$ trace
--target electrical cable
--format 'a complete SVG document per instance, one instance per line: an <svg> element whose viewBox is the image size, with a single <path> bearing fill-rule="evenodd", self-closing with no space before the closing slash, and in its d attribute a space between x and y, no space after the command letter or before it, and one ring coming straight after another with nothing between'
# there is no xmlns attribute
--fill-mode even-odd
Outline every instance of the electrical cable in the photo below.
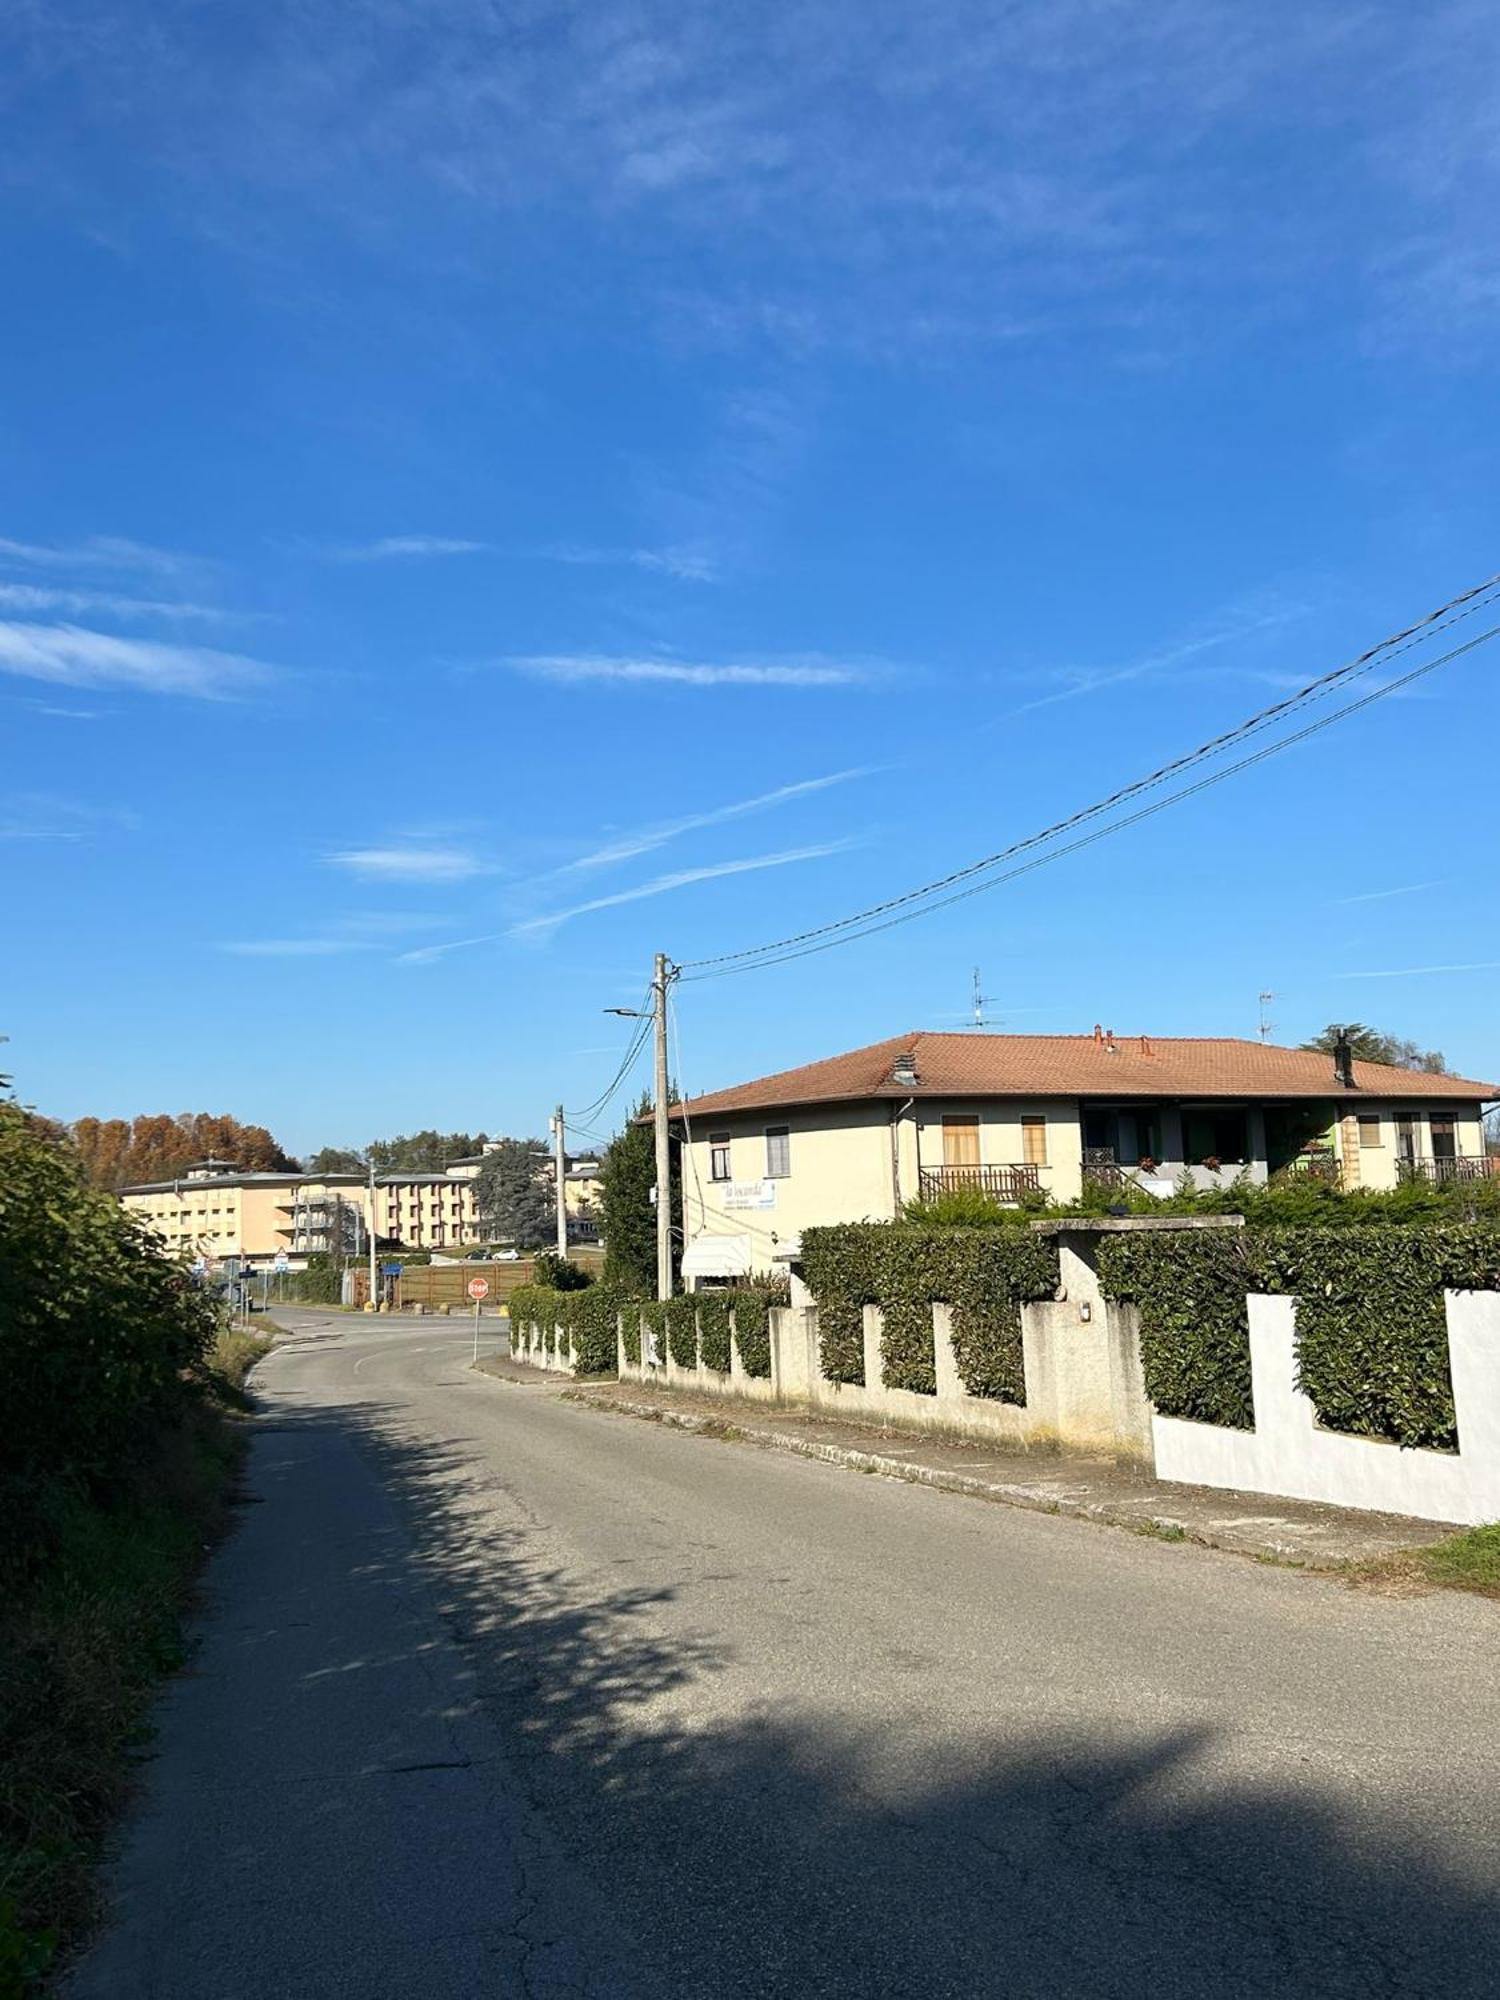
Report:
<svg viewBox="0 0 1500 2000"><path fill-rule="evenodd" d="M612 1079L598 1098L578 1111L575 1121L580 1125L603 1110L624 1082L634 1065L651 1031L652 1017L646 1008L651 996L649 987L638 1012L640 1017L626 1053Z"/></svg>
<svg viewBox="0 0 1500 2000"><path fill-rule="evenodd" d="M1034 871L1152 817L1184 799L1200 793L1314 735L1338 721L1421 678L1460 655L1500 636L1498 625L1459 647L1305 727L1239 760L1130 814L998 875L858 930L849 931L780 955L688 976L694 980L728 976L813 955L912 921Z"/></svg>
<svg viewBox="0 0 1500 2000"><path fill-rule="evenodd" d="M840 919L757 946L684 963L682 970L696 980L761 964L780 964L811 950L826 949L818 940L868 935L887 926L869 920L920 903L917 915L960 898L928 901L939 893L1089 822L1261 731L1384 661L1395 658L1487 607L1500 587L1499 572L1453 598L1417 622L1383 640L1348 663L1314 679L1298 691L1101 800L1024 839L938 879ZM1281 749L1381 698L1495 636L1492 630L1325 718L1318 726L1278 741ZM1226 768L1224 777L1261 759L1258 755ZM1191 795L1197 786L1176 793L1164 804ZM1133 815L1114 824L1108 831L1135 823ZM1085 841L1054 851L1060 856ZM1005 881L1021 870L995 879Z"/></svg>

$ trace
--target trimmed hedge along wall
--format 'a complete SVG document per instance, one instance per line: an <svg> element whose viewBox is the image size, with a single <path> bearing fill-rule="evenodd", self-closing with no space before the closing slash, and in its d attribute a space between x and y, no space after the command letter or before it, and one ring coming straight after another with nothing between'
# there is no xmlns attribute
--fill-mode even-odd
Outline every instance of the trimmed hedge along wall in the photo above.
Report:
<svg viewBox="0 0 1500 2000"><path fill-rule="evenodd" d="M953 1344L959 1375L969 1395L1025 1405L1025 1388L1020 1312L1022 1301L1052 1297L1060 1281L1056 1245L1028 1229L941 1229L915 1225L869 1223L807 1229L802 1236L803 1275L818 1304L821 1366L830 1381L864 1384L862 1306L877 1303L883 1310L882 1371L885 1385L931 1395L937 1391L931 1305L944 1302L951 1307Z"/></svg>
<svg viewBox="0 0 1500 2000"><path fill-rule="evenodd" d="M615 1337L617 1316L627 1300L617 1288L600 1284L567 1293L536 1286L520 1286L511 1293L507 1303L512 1332L534 1328L554 1352L566 1356L569 1334L576 1352L578 1371L584 1374L615 1373L617 1365Z"/></svg>
<svg viewBox="0 0 1500 2000"><path fill-rule="evenodd" d="M1410 1226L1381 1224L1349 1229L1287 1229L1169 1233L1113 1237L1101 1247L1100 1276L1108 1294L1137 1302L1147 1391L1161 1413L1246 1429L1253 1423L1245 1293L1259 1291L1297 1296L1297 1380L1328 1429L1416 1446L1452 1450L1457 1442L1443 1299L1444 1289L1500 1289L1500 1229L1494 1225Z"/></svg>

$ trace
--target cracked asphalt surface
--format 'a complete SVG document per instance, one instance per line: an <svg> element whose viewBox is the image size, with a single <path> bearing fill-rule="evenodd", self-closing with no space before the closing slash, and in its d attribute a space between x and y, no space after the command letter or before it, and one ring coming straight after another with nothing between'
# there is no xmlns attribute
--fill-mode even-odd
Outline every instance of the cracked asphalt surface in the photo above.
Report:
<svg viewBox="0 0 1500 2000"><path fill-rule="evenodd" d="M212 1567L200 1649L163 1704L160 1734L110 1884L118 1914L69 1984L78 2000L270 2000L270 1996L667 1995L1493 1995L1500 1983L1500 1751L1496 1606L1462 1596L1375 1598L1295 1573L656 1428L469 1372L470 1337L454 1322L399 1323L283 1311L297 1335L263 1364L245 1511Z"/></svg>

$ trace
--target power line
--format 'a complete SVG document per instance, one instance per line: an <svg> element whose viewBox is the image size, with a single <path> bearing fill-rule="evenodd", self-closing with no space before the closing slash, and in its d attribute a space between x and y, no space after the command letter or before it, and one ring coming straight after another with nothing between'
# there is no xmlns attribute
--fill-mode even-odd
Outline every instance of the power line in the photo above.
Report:
<svg viewBox="0 0 1500 2000"><path fill-rule="evenodd" d="M579 1111L571 1122L579 1126L602 1111L625 1081L634 1065L651 1031L651 1017L645 1010L651 995L648 988L639 1011L641 1018L633 1034L625 1055L611 1080L599 1097Z"/></svg>
<svg viewBox="0 0 1500 2000"><path fill-rule="evenodd" d="M899 909L879 922L863 923L861 915L804 935L813 941L779 953L773 945L749 962L699 961L717 968L683 976L695 980L728 976L785 963L893 928L989 890L1095 844L1288 749L1500 635L1498 625L1442 655L1304 727L1193 783L1005 872L915 908L897 909L912 898L899 898L863 914L876 917L883 910ZM1017 853L1037 843L1033 840L1020 843L1006 853ZM975 871L966 870L946 879L956 881ZM1090 815L1079 815L1063 825L1077 824ZM1127 795L1138 793L1142 787L1130 787Z"/></svg>
<svg viewBox="0 0 1500 2000"><path fill-rule="evenodd" d="M845 917L763 944L683 964L687 976L700 979L785 961L831 945L817 941L845 942L891 926L871 921L914 904L923 906L892 922L904 921L978 891L972 888L938 902L929 901L941 892L1100 817L1271 726L1381 662L1394 659L1488 606L1500 585L1499 573L1454 597L1416 623L1392 635L1345 664L1309 682L1300 690L1101 800L1009 846L938 879ZM1224 778L1353 713L1496 636L1493 629L1321 720L1219 773ZM1200 784L1183 789L1140 814L1131 815L1042 859L1057 858L1203 788ZM987 888L1027 870L1022 868L977 886Z"/></svg>

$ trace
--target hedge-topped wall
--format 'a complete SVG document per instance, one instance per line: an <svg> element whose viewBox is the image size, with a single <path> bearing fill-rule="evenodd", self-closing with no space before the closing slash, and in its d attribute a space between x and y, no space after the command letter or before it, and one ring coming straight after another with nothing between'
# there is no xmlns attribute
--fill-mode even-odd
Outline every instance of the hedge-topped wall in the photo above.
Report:
<svg viewBox="0 0 1500 2000"><path fill-rule="evenodd" d="M617 1367L616 1319L626 1300L617 1288L600 1284L575 1291L562 1292L539 1286L517 1286L506 1303L513 1334L534 1331L560 1356L567 1353L569 1335L576 1355L578 1371L583 1374L614 1373Z"/></svg>
<svg viewBox="0 0 1500 2000"><path fill-rule="evenodd" d="M768 1380L772 1372L768 1314L773 1305L788 1303L789 1297L767 1281L759 1286L707 1291L663 1301L632 1301L623 1319L626 1362L638 1366L642 1358L640 1327L642 1321L656 1333L658 1355L669 1355L675 1365L686 1368L697 1366L725 1375L731 1372L731 1338L738 1342L741 1362L747 1376Z"/></svg>
<svg viewBox="0 0 1500 2000"><path fill-rule="evenodd" d="M924 1394L937 1392L931 1305L944 1302L951 1307L954 1352L960 1378L970 1395L1025 1405L1020 1307L1023 1301L1052 1297L1059 1281L1056 1245L1027 1229L942 1229L902 1223L867 1223L808 1229L802 1233L802 1274L818 1304L821 1366L830 1381L863 1384L863 1306L876 1303L883 1311L882 1372L885 1385Z"/></svg>
<svg viewBox="0 0 1500 2000"><path fill-rule="evenodd" d="M1134 1302L1139 1312L1141 1356L1147 1394L1159 1413L1237 1429L1254 1428L1246 1294L1256 1288L1249 1233L1234 1228L1111 1235L1100 1240L1098 1268L1101 1286L1107 1296Z"/></svg>
<svg viewBox="0 0 1500 2000"><path fill-rule="evenodd" d="M1245 1294L1256 1291L1297 1297L1297 1379L1324 1425L1335 1431L1448 1450L1457 1443L1443 1296L1444 1289L1500 1289L1500 1227L1486 1223L1122 1234L1101 1244L1099 1271L1106 1293L1137 1302L1147 1392L1161 1414L1248 1429L1253 1423Z"/></svg>

